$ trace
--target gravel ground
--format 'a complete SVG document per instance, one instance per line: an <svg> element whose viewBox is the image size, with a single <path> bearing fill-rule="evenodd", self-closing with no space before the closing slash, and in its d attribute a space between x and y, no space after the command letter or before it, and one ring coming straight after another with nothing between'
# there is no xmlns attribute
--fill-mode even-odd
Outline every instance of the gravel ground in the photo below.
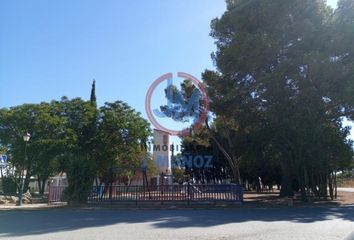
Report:
<svg viewBox="0 0 354 240"><path fill-rule="evenodd" d="M0 211L0 239L79 239L96 239L155 240L161 239L178 240L207 240L264 239L278 240L291 239L332 239L346 239L354 230L354 205L336 207L305 207L283 208L243 208L207 210L197 209L151 210L119 210L115 209L87 210L61 209L33 210L8 210Z"/></svg>
<svg viewBox="0 0 354 240"><path fill-rule="evenodd" d="M344 187L340 187L342 188L338 188L338 191L345 192L353 192L354 194L354 188Z"/></svg>

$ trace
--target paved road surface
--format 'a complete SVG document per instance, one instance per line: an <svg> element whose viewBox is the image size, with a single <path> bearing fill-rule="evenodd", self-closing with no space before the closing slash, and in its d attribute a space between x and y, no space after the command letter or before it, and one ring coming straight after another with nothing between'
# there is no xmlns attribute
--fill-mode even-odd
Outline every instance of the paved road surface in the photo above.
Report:
<svg viewBox="0 0 354 240"><path fill-rule="evenodd" d="M85 240L90 239L155 240L161 239L178 240L225 240L248 239L267 239L271 240L298 239L314 239L318 240L325 239L346 239L354 230L354 206L327 208L322 207L314 208L292 208L262 209L244 208L209 210L178 209L172 210L76 210L68 209L0 211L0 239L24 239L28 240L35 239ZM354 239L354 233L350 236Z"/></svg>

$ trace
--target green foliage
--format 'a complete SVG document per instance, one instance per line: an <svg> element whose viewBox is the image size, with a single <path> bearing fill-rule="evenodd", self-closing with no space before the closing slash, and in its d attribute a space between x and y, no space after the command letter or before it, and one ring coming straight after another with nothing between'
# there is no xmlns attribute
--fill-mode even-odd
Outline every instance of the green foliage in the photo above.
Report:
<svg viewBox="0 0 354 240"><path fill-rule="evenodd" d="M346 170L348 171L343 171L337 175L337 182L338 186L343 187L353 187L354 181L354 170Z"/></svg>
<svg viewBox="0 0 354 240"><path fill-rule="evenodd" d="M354 179L354 170L350 170L352 171L345 171L337 175L338 178L343 179Z"/></svg>
<svg viewBox="0 0 354 240"><path fill-rule="evenodd" d="M15 195L16 193L17 186L16 183L12 177L3 177L1 180L2 189L5 196L6 195Z"/></svg>
<svg viewBox="0 0 354 240"><path fill-rule="evenodd" d="M64 190L65 197L69 204L74 204L85 203L87 200L87 198L90 193L92 189L94 176L95 178L96 167L95 163L87 158L78 156L73 156L72 161L71 159L70 167L68 167L66 171L68 178L69 186Z"/></svg>
<svg viewBox="0 0 354 240"><path fill-rule="evenodd" d="M148 177L156 177L159 173L158 168L156 163L152 157L150 153L146 153L142 152L142 156L144 154L147 159L147 173Z"/></svg>
<svg viewBox="0 0 354 240"><path fill-rule="evenodd" d="M16 176L20 176L19 171L22 170L27 170L25 188L27 188L29 181L29 177L33 175L44 181L56 171L56 161L55 157L58 152L58 146L61 141L58 136L62 122L59 116L55 115L52 111L51 105L47 103L43 103L39 104L26 104L10 108L11 109L1 109L0 114L0 118L2 123L0 127L0 143L7 148L7 153L11 164L16 170ZM23 139L23 135L25 131L31 132L31 138L26 148ZM15 178L18 183L19 178ZM26 151L26 157L25 157L25 149Z"/></svg>
<svg viewBox="0 0 354 240"><path fill-rule="evenodd" d="M91 90L90 101L91 104L96 106L96 95L95 84L95 80L93 80L92 86Z"/></svg>
<svg viewBox="0 0 354 240"><path fill-rule="evenodd" d="M172 171L173 178L174 182L175 182L179 184L183 184L183 183L185 180L185 171L184 169L174 168Z"/></svg>
<svg viewBox="0 0 354 240"><path fill-rule="evenodd" d="M349 167L353 157L352 143L346 139L350 131L342 126L343 117L352 118L354 102L354 86L353 81L354 51L352 43L354 36L354 6L351 0L340 1L338 10L334 11L327 6L324 1L286 0L264 1L258 0L236 0L227 2L227 10L221 18L213 19L211 35L216 40L217 50L213 55L218 71L205 71L203 75L211 101L211 109L216 115L213 126L217 137L240 167L242 177L262 175L262 167L267 167L270 173L280 170L282 175L282 195L291 195L293 182L298 184L305 200L311 190L319 196L327 197L327 186L333 194L333 172Z"/></svg>
<svg viewBox="0 0 354 240"><path fill-rule="evenodd" d="M96 139L95 138L98 113L95 106L89 102L84 101L78 98L70 100L66 98L62 98L60 102L54 101L52 103L56 112L56 115L61 117L62 121L62 144L59 145L60 149L60 154L58 157L58 165L59 171L66 172L69 185L66 194L70 203L83 203L87 201L87 198L97 172L97 161L95 157L96 151L94 147Z"/></svg>
<svg viewBox="0 0 354 240"><path fill-rule="evenodd" d="M98 110L95 101L95 91L93 82L93 89L91 93L91 101L85 101L79 98L69 99L64 97L59 101L54 100L50 103L28 104L0 110L0 145L7 150L11 167L15 170L15 180L19 186L22 170L28 170L25 179L25 190L28 185L31 176L36 176L42 185L41 191L43 194L45 181L51 176L57 173L66 172L69 185L65 195L71 203L82 203L86 201L95 177L99 175L103 180L113 168L120 169L116 177L126 177L131 178L140 167L142 155L146 154L146 141L150 134L149 123L124 102L107 103ZM26 147L22 137L25 130L31 134L31 138ZM118 178L110 178L109 183Z"/></svg>
<svg viewBox="0 0 354 240"><path fill-rule="evenodd" d="M139 171L143 160L146 154L146 142L151 133L150 132L149 123L138 113L125 103L120 101L112 103L107 103L102 107L100 109L100 118L98 128L98 140L97 145L98 151L99 167L98 171L101 178L104 182L109 183L115 182L120 177L127 177L134 176L137 171ZM114 169L114 176L112 175L112 171L109 169Z"/></svg>

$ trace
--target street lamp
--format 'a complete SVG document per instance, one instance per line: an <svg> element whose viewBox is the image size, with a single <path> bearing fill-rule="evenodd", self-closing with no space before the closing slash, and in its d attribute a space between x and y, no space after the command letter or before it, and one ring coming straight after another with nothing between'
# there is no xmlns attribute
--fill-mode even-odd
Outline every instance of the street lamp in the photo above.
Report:
<svg viewBox="0 0 354 240"><path fill-rule="evenodd" d="M27 143L30 139L31 135L27 132L25 132L25 134L23 136L23 140Z"/></svg>
<svg viewBox="0 0 354 240"><path fill-rule="evenodd" d="M25 171L23 168L20 174L21 179L20 180L19 198L19 202L18 205L21 206L22 204L22 198L24 183ZM25 143L25 163L27 160L27 144L30 139L31 135L27 132L25 132L23 136L23 139Z"/></svg>

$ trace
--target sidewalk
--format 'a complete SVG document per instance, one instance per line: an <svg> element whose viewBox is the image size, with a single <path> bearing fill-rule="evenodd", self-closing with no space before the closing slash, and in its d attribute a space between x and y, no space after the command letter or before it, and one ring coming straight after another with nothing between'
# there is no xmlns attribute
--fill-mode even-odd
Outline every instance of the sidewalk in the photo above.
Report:
<svg viewBox="0 0 354 240"><path fill-rule="evenodd" d="M1 204L0 207L0 211L3 210L35 210L44 209L57 208L64 207L67 205L65 204L52 204L50 205L46 203L39 203L35 204L23 204L22 206L18 206L15 204Z"/></svg>

